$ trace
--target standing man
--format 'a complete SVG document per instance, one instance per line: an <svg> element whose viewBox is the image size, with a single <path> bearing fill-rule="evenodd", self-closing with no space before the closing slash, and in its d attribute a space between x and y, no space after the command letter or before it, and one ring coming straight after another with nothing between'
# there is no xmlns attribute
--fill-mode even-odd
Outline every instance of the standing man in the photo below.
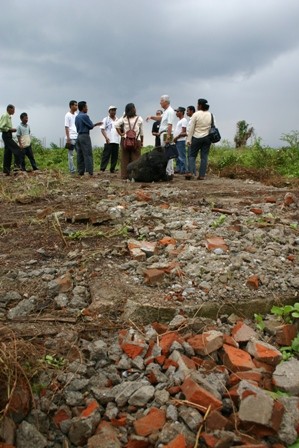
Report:
<svg viewBox="0 0 299 448"><path fill-rule="evenodd" d="M159 117L159 119L154 122L152 128L152 135L155 136L155 147L157 147L161 146L161 142L159 130L160 126L161 118L163 112L161 111L163 110L157 110L156 113L156 117Z"/></svg>
<svg viewBox="0 0 299 448"><path fill-rule="evenodd" d="M68 164L69 170L71 174L75 174L74 157L74 150L76 149L77 135L78 137L77 130L75 123L75 119L77 114L78 105L76 100L70 100L69 105L70 110L66 113L65 118L65 124L66 144L65 146L68 151Z"/></svg>
<svg viewBox="0 0 299 448"><path fill-rule="evenodd" d="M96 126L100 126L102 122L93 123L87 114L88 108L86 101L79 101L78 106L79 112L75 119L75 123L78 134L77 141L77 167L79 175L83 176L85 172L88 172L91 177L93 174L93 159L92 146L90 137L89 132Z"/></svg>
<svg viewBox="0 0 299 448"><path fill-rule="evenodd" d="M103 123L100 128L103 135L106 141L103 152L101 162L100 170L103 172L105 171L110 159L110 172L115 173L116 169L116 165L118 160L119 150L120 137L114 125L118 119L116 116L116 106L110 106L108 110L108 116L103 119Z"/></svg>
<svg viewBox="0 0 299 448"><path fill-rule="evenodd" d="M2 133L2 137L4 144L3 169L3 173L8 176L10 175L11 166L12 158L13 153L20 165L22 170L25 171L24 164L24 155L22 151L18 145L14 140L11 134L17 130L12 126L12 116L15 112L15 108L11 103L7 107L6 112L0 118L0 130Z"/></svg>
<svg viewBox="0 0 299 448"><path fill-rule="evenodd" d="M161 140L161 146L164 147L166 143L171 143L173 135L173 130L175 118L175 113L173 109L170 105L170 99L168 95L162 95L160 99L160 104L163 110L163 113L161 117L159 132ZM170 159L167 164L166 173L168 180L172 180L174 175L173 160L174 159ZM147 121L151 119L153 120L157 120L160 118L157 116L150 116L145 120Z"/></svg>
<svg viewBox="0 0 299 448"><path fill-rule="evenodd" d="M174 133L174 137L173 141L176 145L178 152L177 165L177 169L180 174L185 174L187 170L186 151L186 141L187 131L186 133L187 125L187 119L184 117L186 108L182 107L177 107L179 108L175 109L176 115L179 120L176 125Z"/></svg>
<svg viewBox="0 0 299 448"><path fill-rule="evenodd" d="M187 109L186 114L188 118L187 121L187 135L188 135L190 127L191 119L193 115L195 112L195 107L192 105L191 105L187 107ZM196 167L193 168L193 172L191 173L190 168L190 160L189 162L190 154L190 146L187 145L187 166L188 164L187 171L190 173L195 176L196 176Z"/></svg>
<svg viewBox="0 0 299 448"><path fill-rule="evenodd" d="M33 153L31 145L31 132L30 128L28 124L28 115L26 112L22 112L20 116L21 122L17 129L17 133L16 134L18 139L19 145L19 146L22 150L24 155L24 161L23 166L25 170L25 156L27 156L31 164L32 168L34 171L38 170L38 169Z"/></svg>

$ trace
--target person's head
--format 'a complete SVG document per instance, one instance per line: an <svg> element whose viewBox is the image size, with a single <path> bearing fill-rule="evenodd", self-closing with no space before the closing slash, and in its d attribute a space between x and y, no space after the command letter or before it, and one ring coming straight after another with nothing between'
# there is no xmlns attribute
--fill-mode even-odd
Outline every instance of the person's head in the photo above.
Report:
<svg viewBox="0 0 299 448"><path fill-rule="evenodd" d="M112 119L113 118L116 116L116 112L117 110L116 106L110 106L108 110L109 115Z"/></svg>
<svg viewBox="0 0 299 448"><path fill-rule="evenodd" d="M25 112L24 112L20 114L20 119L23 124L27 124L28 120L28 114Z"/></svg>
<svg viewBox="0 0 299 448"><path fill-rule="evenodd" d="M210 107L207 100L202 98L198 99L197 109L200 110L206 111L209 110L209 106Z"/></svg>
<svg viewBox="0 0 299 448"><path fill-rule="evenodd" d="M85 101L80 101L78 104L78 108L80 112L82 112L86 113L88 110L87 102Z"/></svg>
<svg viewBox="0 0 299 448"><path fill-rule="evenodd" d="M161 106L164 110L168 108L170 104L170 97L167 95L162 95L160 99L160 104Z"/></svg>
<svg viewBox="0 0 299 448"><path fill-rule="evenodd" d="M77 101L73 100L72 99L69 103L69 107L71 112L73 113L77 111L78 107L78 105Z"/></svg>
<svg viewBox="0 0 299 448"><path fill-rule="evenodd" d="M185 111L186 109L183 107L178 107L176 110L175 108L176 116L181 119L182 118L184 117Z"/></svg>
<svg viewBox="0 0 299 448"><path fill-rule="evenodd" d="M9 104L6 109L8 114L11 115L13 115L15 112L15 106L11 104Z"/></svg>
<svg viewBox="0 0 299 448"><path fill-rule="evenodd" d="M134 104L132 103L128 103L125 108L125 115L127 118L131 118L136 116L136 109Z"/></svg>
<svg viewBox="0 0 299 448"><path fill-rule="evenodd" d="M156 111L156 116L159 117L163 114L163 111L159 109L159 110Z"/></svg>
<svg viewBox="0 0 299 448"><path fill-rule="evenodd" d="M188 106L187 109L186 114L188 117L192 117L192 116L195 112L195 107L191 105L192 106Z"/></svg>

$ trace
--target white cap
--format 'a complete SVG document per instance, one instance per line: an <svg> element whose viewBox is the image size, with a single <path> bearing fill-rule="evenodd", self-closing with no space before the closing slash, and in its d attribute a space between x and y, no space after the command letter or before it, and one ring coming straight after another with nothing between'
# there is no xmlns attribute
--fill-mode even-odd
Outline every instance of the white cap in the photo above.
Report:
<svg viewBox="0 0 299 448"><path fill-rule="evenodd" d="M117 107L112 105L110 106L109 107L108 112L112 109L117 109Z"/></svg>

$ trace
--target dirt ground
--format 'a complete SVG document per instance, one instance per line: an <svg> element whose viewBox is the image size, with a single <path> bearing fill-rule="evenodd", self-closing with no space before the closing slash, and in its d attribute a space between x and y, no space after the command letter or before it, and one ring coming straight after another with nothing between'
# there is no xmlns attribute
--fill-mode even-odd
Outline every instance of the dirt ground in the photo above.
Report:
<svg viewBox="0 0 299 448"><path fill-rule="evenodd" d="M96 323L69 315L63 311L54 309L52 301L41 287L41 282L45 280L33 275L29 281L16 284L17 271L37 270L41 264L58 269L72 259L77 259L77 265L70 269L78 282L105 275L106 294L114 303L114 308L109 311L109 316L102 316L107 330L117 328L120 324L119 319L124 301L133 294L141 296L153 301L158 299L160 293L142 285L134 285L134 288L124 288L123 282L119 282L119 265L130 258L123 242L129 237L115 231L115 224L110 220L101 217L96 227L105 237L86 235L87 224L85 218L86 213L93 211L100 200L124 197L138 190L147 194L158 188L179 189L180 194L170 200L178 206L190 205L197 207L209 203L216 207L228 209L256 202L260 197L271 196L281 201L287 191L298 193L298 185L280 179L275 181L278 186L268 185L250 179L248 173L244 174L245 179L232 178L209 175L205 181L185 180L184 176L177 175L171 183L145 184L122 181L117 174L104 173L97 174L92 178L80 178L59 173L43 172L39 173L29 173L26 178L21 175L0 178L0 209L1 213L0 234L0 295L16 288L24 298L36 295L40 297L38 311L29 317L8 322L4 312L0 318L0 325L7 326L17 332L21 336L31 337L55 333L63 326L77 326L78 332L88 329L92 332L97 330L101 316ZM165 201L158 197L156 201L162 205ZM72 234L77 238L69 239L68 234ZM110 266L109 272L105 269L108 262ZM234 172L231 177L237 177Z"/></svg>

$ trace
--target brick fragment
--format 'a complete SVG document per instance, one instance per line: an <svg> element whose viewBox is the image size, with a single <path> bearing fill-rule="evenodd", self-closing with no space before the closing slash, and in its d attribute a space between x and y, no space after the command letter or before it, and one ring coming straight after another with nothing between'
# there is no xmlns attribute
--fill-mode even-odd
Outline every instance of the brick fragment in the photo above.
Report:
<svg viewBox="0 0 299 448"><path fill-rule="evenodd" d="M228 247L222 237L211 237L206 239L205 244L208 250L211 251L217 248L220 248L225 251L228 251Z"/></svg>
<svg viewBox="0 0 299 448"><path fill-rule="evenodd" d="M154 432L162 428L166 422L166 418L165 411L154 407L150 409L147 415L136 420L133 423L136 434L143 436L148 436Z"/></svg>
<svg viewBox="0 0 299 448"><path fill-rule="evenodd" d="M182 434L178 434L173 440L166 445L164 445L164 448L186 448L187 446L185 436Z"/></svg>
<svg viewBox="0 0 299 448"><path fill-rule="evenodd" d="M222 402L217 398L209 392L197 384L192 378L188 377L181 386L181 389L187 400L202 406L207 409L210 405L212 410L216 409L220 409L222 406Z"/></svg>
<svg viewBox="0 0 299 448"><path fill-rule="evenodd" d="M233 338L238 342L248 342L252 337L256 337L257 335L255 331L250 327L248 325L241 321L240 321L232 328L231 333Z"/></svg>
<svg viewBox="0 0 299 448"><path fill-rule="evenodd" d="M229 429L230 425L231 427L229 420L224 416L217 410L211 411L207 418L205 423L205 427L206 431L211 432L217 430Z"/></svg>
<svg viewBox="0 0 299 448"><path fill-rule="evenodd" d="M248 353L242 350L225 344L223 347L224 351L223 362L225 366L233 372L240 371L252 370L254 367L251 357Z"/></svg>
<svg viewBox="0 0 299 448"><path fill-rule="evenodd" d="M293 340L297 335L298 330L297 329L296 325L292 324L285 324L277 329L276 336L276 343L280 345L281 346L290 346Z"/></svg>
<svg viewBox="0 0 299 448"><path fill-rule="evenodd" d="M145 270L144 274L144 278L145 284L151 285L155 285L162 282L165 275L163 270L152 268Z"/></svg>
<svg viewBox="0 0 299 448"><path fill-rule="evenodd" d="M249 277L248 277L246 281L246 284L248 288L253 289L258 289L259 285L259 277L257 275L253 275Z"/></svg>
<svg viewBox="0 0 299 448"><path fill-rule="evenodd" d="M275 366L281 361L282 357L281 352L271 345L267 343L257 340L253 340L248 342L246 349L253 357L259 361Z"/></svg>
<svg viewBox="0 0 299 448"><path fill-rule="evenodd" d="M250 382L253 382L257 384L260 384L262 380L262 376L261 372L257 371L243 371L236 373L232 373L229 378L229 384L232 386L239 383L242 380L246 380Z"/></svg>
<svg viewBox="0 0 299 448"><path fill-rule="evenodd" d="M174 342L178 342L181 344L183 343L183 339L178 333L174 332L170 332L166 334L161 336L160 341L160 345L162 352L163 355L167 355L169 352L171 346Z"/></svg>
<svg viewBox="0 0 299 448"><path fill-rule="evenodd" d="M217 350L222 347L223 343L223 334L218 331L212 330L195 336L191 338L189 338L187 342L191 345L194 350L196 354L199 354L203 356L207 355Z"/></svg>

